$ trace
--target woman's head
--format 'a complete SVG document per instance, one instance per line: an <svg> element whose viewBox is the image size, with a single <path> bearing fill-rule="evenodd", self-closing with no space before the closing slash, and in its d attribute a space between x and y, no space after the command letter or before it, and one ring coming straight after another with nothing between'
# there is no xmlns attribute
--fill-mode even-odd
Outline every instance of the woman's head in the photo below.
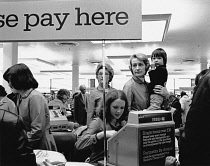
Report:
<svg viewBox="0 0 210 166"><path fill-rule="evenodd" d="M113 118L118 120L120 121L127 120L128 113L128 103L127 98L125 94L122 90L112 90L108 92L105 97L105 105L106 111L105 109L106 114L106 118L107 122L110 122ZM103 99L100 104L101 104L99 108L100 112L100 118L103 119Z"/></svg>
<svg viewBox="0 0 210 166"><path fill-rule="evenodd" d="M3 77L8 83L11 88L11 89L22 90L26 90L32 88L34 89L38 87L38 83L35 78L34 78L32 73L29 68L25 64L21 63L17 64L16 64L11 67L7 69L3 75Z"/></svg>
<svg viewBox="0 0 210 166"><path fill-rule="evenodd" d="M139 54L135 54L130 57L130 64L129 68L134 76L140 77L144 77L146 74L150 66L149 60L148 59L146 55L141 53L137 53Z"/></svg>
<svg viewBox="0 0 210 166"><path fill-rule="evenodd" d="M70 96L70 92L66 89L60 89L57 93L56 97L58 97L56 98L60 100L64 103L68 100Z"/></svg>
<svg viewBox="0 0 210 166"><path fill-rule="evenodd" d="M113 69L109 64L105 63L105 77L107 77L108 81L108 83L112 81L114 74L114 70ZM103 75L103 64L101 63L99 63L96 70L96 77L99 82L100 82L101 79L102 81Z"/></svg>

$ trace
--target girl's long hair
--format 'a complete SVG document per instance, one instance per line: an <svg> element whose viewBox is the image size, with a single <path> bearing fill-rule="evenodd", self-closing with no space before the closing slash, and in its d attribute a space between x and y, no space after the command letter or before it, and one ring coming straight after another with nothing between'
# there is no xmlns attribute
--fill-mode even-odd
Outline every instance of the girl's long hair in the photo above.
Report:
<svg viewBox="0 0 210 166"><path fill-rule="evenodd" d="M112 116L110 111L110 107L111 103L115 101L116 99L120 99L124 101L125 101L125 106L123 114L121 116L118 121L120 122L126 120L127 122L128 112L129 114L128 107L128 103L127 98L125 94L122 90L112 90L108 92L105 97L105 104L106 108L105 106L106 120L108 122L110 122ZM103 121L103 101L102 99L100 104L99 111L99 119L100 117Z"/></svg>

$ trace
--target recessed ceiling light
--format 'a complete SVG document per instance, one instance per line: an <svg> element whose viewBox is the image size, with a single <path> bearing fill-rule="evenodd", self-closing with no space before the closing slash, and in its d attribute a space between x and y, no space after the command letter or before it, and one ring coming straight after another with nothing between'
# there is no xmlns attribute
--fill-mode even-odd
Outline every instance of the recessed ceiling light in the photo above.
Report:
<svg viewBox="0 0 210 166"><path fill-rule="evenodd" d="M198 62L198 59L189 58L185 58L184 60L183 58L181 62L184 63L191 63Z"/></svg>
<svg viewBox="0 0 210 166"><path fill-rule="evenodd" d="M55 44L59 46L65 46L72 47L79 46L79 43L74 41L63 41L61 42L56 42Z"/></svg>

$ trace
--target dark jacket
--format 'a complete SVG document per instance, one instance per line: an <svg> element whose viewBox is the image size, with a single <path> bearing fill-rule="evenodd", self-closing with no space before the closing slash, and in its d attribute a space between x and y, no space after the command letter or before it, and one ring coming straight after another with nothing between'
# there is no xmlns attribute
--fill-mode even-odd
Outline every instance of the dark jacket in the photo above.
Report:
<svg viewBox="0 0 210 166"><path fill-rule="evenodd" d="M201 166L206 165L210 165L210 120L209 122L210 114L210 71L208 71L201 79L195 89L192 100L191 106L187 115L185 126L185 137L182 137L181 141L180 142L180 159L181 165L197 165Z"/></svg>
<svg viewBox="0 0 210 166"><path fill-rule="evenodd" d="M155 68L157 69L149 71L148 73L150 78L150 82L149 86L150 94L151 94L155 93L153 91L155 85L158 85L165 86L166 81L167 83L168 73L166 67L166 65L162 65L157 67Z"/></svg>
<svg viewBox="0 0 210 166"><path fill-rule="evenodd" d="M15 114L2 109L0 109L0 166L36 166L36 159L32 149L28 146L28 140L24 129L24 125L22 120L19 116Z"/></svg>
<svg viewBox="0 0 210 166"><path fill-rule="evenodd" d="M86 125L87 119L87 112L86 108L87 104L87 96L88 98L87 94L85 94L86 98L85 97L85 101L84 101L81 93L80 93L74 97L74 114L75 122L79 123L81 125Z"/></svg>

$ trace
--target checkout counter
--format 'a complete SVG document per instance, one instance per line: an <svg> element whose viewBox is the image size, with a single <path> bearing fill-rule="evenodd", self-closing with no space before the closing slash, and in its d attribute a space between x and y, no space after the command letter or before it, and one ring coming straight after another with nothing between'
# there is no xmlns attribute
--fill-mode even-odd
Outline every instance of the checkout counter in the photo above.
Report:
<svg viewBox="0 0 210 166"><path fill-rule="evenodd" d="M162 110L156 111L133 111L129 113L128 123L121 129L112 137L108 139L107 146L107 165L112 166L118 165L122 166L126 166L130 165L135 166L160 166L164 165L165 159L168 156L175 156L175 134L174 123L171 112ZM51 117L51 124L54 131L52 131L59 152L63 153L67 160L68 161L74 161L74 145L76 141L76 135L72 132L67 130L68 128L68 120L58 114L57 120L52 120L56 117ZM78 162L67 162L66 166L70 165L74 166L73 163L77 164L83 164ZM103 165L103 161L98 163L99 165ZM59 110L56 111L59 112ZM54 126L57 125L57 127Z"/></svg>
<svg viewBox="0 0 210 166"><path fill-rule="evenodd" d="M73 160L74 152L74 145L76 141L76 136L72 131L74 127L74 123L69 121L65 115L63 115L60 108L54 107L55 108L50 107L49 111L50 113L50 117L51 133L53 134L56 144L59 153L65 154L64 155L67 161L71 161Z"/></svg>

